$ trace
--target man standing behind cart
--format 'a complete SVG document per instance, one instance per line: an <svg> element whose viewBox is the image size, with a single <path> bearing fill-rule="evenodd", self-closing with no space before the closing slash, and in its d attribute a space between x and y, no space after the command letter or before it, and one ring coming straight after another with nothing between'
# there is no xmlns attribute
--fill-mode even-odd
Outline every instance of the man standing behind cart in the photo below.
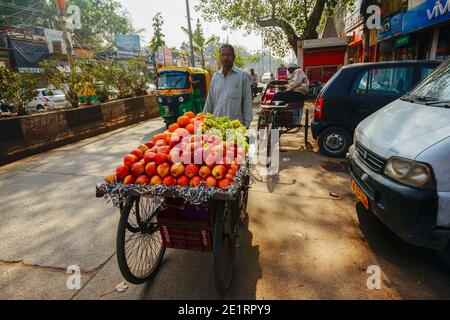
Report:
<svg viewBox="0 0 450 320"><path fill-rule="evenodd" d="M220 47L220 60L222 65L222 69L215 73L212 78L208 95L204 109L204 113L211 113L218 117L229 116L231 120L239 120L248 129L253 120L252 95L249 74L235 66L234 63L236 57L233 45L225 44Z"/></svg>

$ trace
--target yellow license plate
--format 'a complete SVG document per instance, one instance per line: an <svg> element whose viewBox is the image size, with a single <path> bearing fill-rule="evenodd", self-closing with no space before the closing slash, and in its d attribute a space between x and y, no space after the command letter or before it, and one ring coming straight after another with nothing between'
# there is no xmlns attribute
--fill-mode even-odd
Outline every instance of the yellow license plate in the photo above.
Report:
<svg viewBox="0 0 450 320"><path fill-rule="evenodd" d="M353 179L352 182L352 190L353 192L358 198L362 203L366 209L369 209L369 203L368 198L357 184Z"/></svg>

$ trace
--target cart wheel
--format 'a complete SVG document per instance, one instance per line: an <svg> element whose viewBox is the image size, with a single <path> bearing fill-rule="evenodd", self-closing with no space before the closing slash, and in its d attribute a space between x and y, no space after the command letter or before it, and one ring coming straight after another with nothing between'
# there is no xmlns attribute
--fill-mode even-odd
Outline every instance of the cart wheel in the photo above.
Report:
<svg viewBox="0 0 450 320"><path fill-rule="evenodd" d="M156 214L159 210L159 206L154 204L151 199L144 197L133 197L128 199L121 213L117 235L117 257L120 271L125 279L132 284L141 284L149 280L152 274L158 267L164 255L165 250L159 229L156 223ZM138 232L132 232L136 229L129 230L130 220L128 219L134 208L135 221L136 225L132 228L139 228Z"/></svg>
<svg viewBox="0 0 450 320"><path fill-rule="evenodd" d="M134 206L133 206L129 215L126 225L127 230L131 232L132 233L136 233L140 231L139 226L136 217L136 211ZM124 207L123 203L120 203L120 212L122 212Z"/></svg>
<svg viewBox="0 0 450 320"><path fill-rule="evenodd" d="M242 226L248 218L247 212L247 208L249 191L250 178L251 177L247 176L245 178L244 185L240 193L238 201L239 201L239 209L240 215L239 224Z"/></svg>
<svg viewBox="0 0 450 320"><path fill-rule="evenodd" d="M228 201L219 201L216 213L214 231L213 254L213 258L214 280L217 291L221 294L226 294L230 286L232 278L234 266L236 247L237 221L239 211L234 202Z"/></svg>

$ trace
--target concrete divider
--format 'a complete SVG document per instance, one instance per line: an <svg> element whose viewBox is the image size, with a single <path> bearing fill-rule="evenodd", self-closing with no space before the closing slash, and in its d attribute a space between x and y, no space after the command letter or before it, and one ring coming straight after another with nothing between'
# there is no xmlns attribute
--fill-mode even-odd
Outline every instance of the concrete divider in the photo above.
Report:
<svg viewBox="0 0 450 320"><path fill-rule="evenodd" d="M0 119L0 166L13 161L90 137L160 116L155 96L142 96L73 109L44 113L21 117Z"/></svg>

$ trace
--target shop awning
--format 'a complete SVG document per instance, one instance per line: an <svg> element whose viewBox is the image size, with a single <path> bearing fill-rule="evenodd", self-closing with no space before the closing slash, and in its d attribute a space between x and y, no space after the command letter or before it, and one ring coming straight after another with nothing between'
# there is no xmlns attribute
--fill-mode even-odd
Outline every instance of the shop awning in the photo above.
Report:
<svg viewBox="0 0 450 320"><path fill-rule="evenodd" d="M22 72L27 72L28 70L35 73L42 70L40 64L43 60L49 59L50 55L48 48L47 42L41 42L18 39L14 39L10 38L9 42L12 68L13 67L17 69Z"/></svg>

